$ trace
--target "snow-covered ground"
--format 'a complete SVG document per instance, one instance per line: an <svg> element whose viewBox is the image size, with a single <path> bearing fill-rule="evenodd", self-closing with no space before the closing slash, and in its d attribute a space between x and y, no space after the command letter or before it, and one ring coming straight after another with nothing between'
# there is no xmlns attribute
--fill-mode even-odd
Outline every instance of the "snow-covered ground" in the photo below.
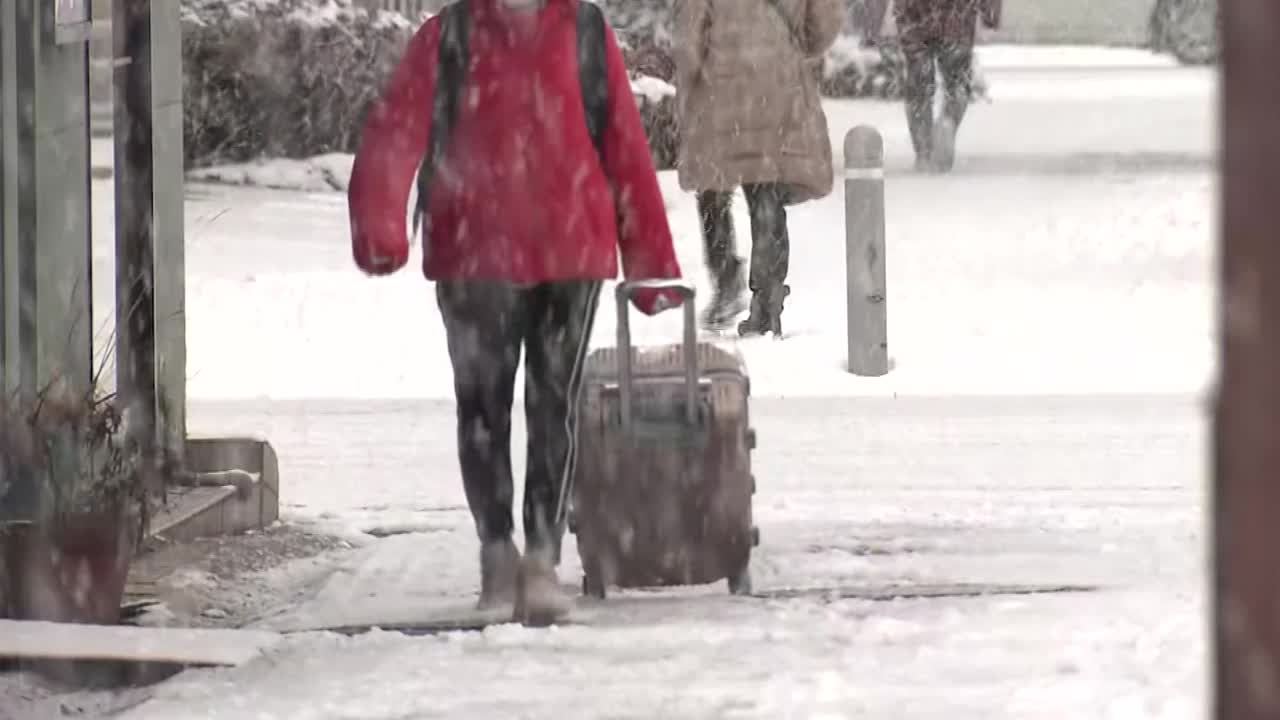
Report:
<svg viewBox="0 0 1280 720"><path fill-rule="evenodd" d="M752 408L760 438L754 469L761 482L755 508L763 539L753 567L758 590L798 598L732 600L722 585L692 590L618 595L587 616L595 625L540 631L501 626L477 635L415 639L388 634L296 637L277 653L234 670L190 673L157 689L155 699L126 718L655 718L1199 718L1204 690L1202 416L1193 397L758 399ZM274 571L269 579L308 590L262 624L289 627L428 617L472 602L477 581L474 538L454 470L451 405L445 401L309 401L196 403L193 415L205 431L259 431L272 437L286 466L287 515L353 531L380 522L419 526L422 532L369 542L323 579L311 561ZM1090 593L871 601L827 597L897 587L936 589L967 583L1100 586ZM562 579L577 580L576 554L569 551ZM523 424L517 420L515 447L523 444Z"/></svg>
<svg viewBox="0 0 1280 720"><path fill-rule="evenodd" d="M756 585L773 599L730 599L722 587L620 596L589 616L596 624L537 631L511 627L436 638L297 636L269 656L234 670L188 672L159 687L128 718L1125 718L1194 718L1204 715L1206 645L1204 601L1205 390L1213 377L1214 77L1207 71L1098 62L1089 67L986 64L994 102L975 107L962 132L957 172L947 177L915 177L899 104L829 103L835 139L857 122L879 126L886 139L891 373L882 379L855 378L844 372L844 260L840 195L792 210L792 295L784 318L793 338L741 343L753 380L752 422L759 428ZM363 278L351 265L343 195L192 184L187 207L188 333L192 431L261 433L279 449L286 519L359 539L362 547L332 565L311 559L273 571L269 581L304 591L261 623L282 626L423 613L469 601L477 584L475 544L454 461L450 376L431 288L414 269L382 281ZM904 585L938 589L959 583L1094 585L1096 592L886 601L832 598ZM705 291L693 202L663 176L682 263ZM674 338L679 316L673 313L637 325L645 343ZM95 184L100 236L109 238L110 183ZM602 307L594 341L608 344L614 329L612 307ZM359 531L392 524L421 531L374 540ZM95 278L110 278L109 240L95 248ZM110 309L110 289L98 283L96 307ZM563 579L576 581L576 554L569 551ZM739 236L748 250L745 208L738 207ZM513 448L523 448L523 424L518 418Z"/></svg>

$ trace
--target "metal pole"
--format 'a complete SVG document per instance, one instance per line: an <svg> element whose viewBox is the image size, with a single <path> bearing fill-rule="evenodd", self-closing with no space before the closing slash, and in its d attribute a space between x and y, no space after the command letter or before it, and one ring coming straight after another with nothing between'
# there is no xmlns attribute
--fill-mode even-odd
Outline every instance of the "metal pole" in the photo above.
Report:
<svg viewBox="0 0 1280 720"><path fill-rule="evenodd" d="M847 287L848 372L863 376L883 376L889 371L887 343L887 297L885 259L885 203L883 160L883 141L876 129L868 126L857 126L849 131L844 142Z"/></svg>
<svg viewBox="0 0 1280 720"><path fill-rule="evenodd" d="M1224 2L1219 5L1222 19L1222 206L1219 325L1221 337L1220 376L1214 431L1213 563L1214 689L1214 714L1220 720L1259 720L1280 717L1280 568L1275 555L1280 543L1280 441L1280 305L1280 247L1275 238L1280 212L1273 195L1280 184L1280 85L1275 84L1275 68L1280 65L1280 48L1273 40L1280 32L1280 2Z"/></svg>

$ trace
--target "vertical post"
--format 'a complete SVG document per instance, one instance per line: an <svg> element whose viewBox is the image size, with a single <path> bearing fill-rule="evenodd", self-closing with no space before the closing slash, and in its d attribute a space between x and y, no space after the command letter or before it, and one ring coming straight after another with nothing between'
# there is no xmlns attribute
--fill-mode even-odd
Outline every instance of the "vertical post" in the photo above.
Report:
<svg viewBox="0 0 1280 720"><path fill-rule="evenodd" d="M115 54L119 61L114 76L115 176L116 337L117 393L131 416L130 426L148 458L156 441L155 308L154 296L155 282L152 223L153 215L152 129L150 78L151 55L150 36L150 0L113 0L113 25Z"/></svg>
<svg viewBox="0 0 1280 720"><path fill-rule="evenodd" d="M181 464L186 437L186 380L187 362L185 300L185 276L183 98L181 3L170 0L152 0L150 29L151 65L149 69L152 121L153 229L156 375L158 408L159 438L165 458Z"/></svg>
<svg viewBox="0 0 1280 720"><path fill-rule="evenodd" d="M873 127L857 126L846 135L844 146L845 162L845 185L848 371L861 376L883 376L889 371L887 343L887 298L885 256L885 203L883 160L883 139Z"/></svg>
<svg viewBox="0 0 1280 720"><path fill-rule="evenodd" d="M1280 62L1280 47L1273 42L1280 30L1280 4L1272 2L1223 2L1220 7L1222 22L1222 206L1219 327L1221 335L1220 376L1214 429L1213 564L1215 661L1214 716L1221 720L1259 720L1280 717L1280 568L1275 553L1280 544L1280 525L1276 521L1280 500L1280 411L1280 253L1274 230L1280 223L1280 208L1273 199L1280 180L1280 88L1274 81L1274 70Z"/></svg>
<svg viewBox="0 0 1280 720"><path fill-rule="evenodd" d="M84 1L5 0L0 6L4 58L0 70L3 81L3 137L0 155L3 164L4 282L1 326L4 337L4 387L9 391L34 392L60 376L74 393L88 393L92 371L92 351L89 150L87 122L88 57Z"/></svg>
<svg viewBox="0 0 1280 720"><path fill-rule="evenodd" d="M185 438L185 271L183 226L181 29L178 3L155 0L114 0L113 22L115 55L118 61L115 79L117 378L119 394L131 411L148 450L153 447L167 460L180 462Z"/></svg>
<svg viewBox="0 0 1280 720"><path fill-rule="evenodd" d="M22 405L57 378L77 397L91 392L92 340L88 86L87 7L83 0L0 0L0 208L0 270L4 274L0 284L0 391L7 397L17 395ZM0 513L31 515L39 502L23 508L2 507Z"/></svg>

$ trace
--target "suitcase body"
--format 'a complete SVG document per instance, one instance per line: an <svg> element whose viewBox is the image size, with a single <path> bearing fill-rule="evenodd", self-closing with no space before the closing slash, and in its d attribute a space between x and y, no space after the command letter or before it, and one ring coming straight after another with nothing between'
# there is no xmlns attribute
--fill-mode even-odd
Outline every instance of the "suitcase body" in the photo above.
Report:
<svg viewBox="0 0 1280 720"><path fill-rule="evenodd" d="M734 594L750 594L750 555L759 538L752 519L753 479L750 460L755 438L748 421L749 380L740 355L711 344L697 342L692 287L680 281L651 281L618 285L619 339L617 346L592 352L584 365L576 437L576 459L572 475L570 530L574 532L584 571L584 593L603 599L609 586L626 588L709 584L726 578ZM678 287L686 297L684 343L648 348L631 347L626 316L629 297L638 287Z"/></svg>

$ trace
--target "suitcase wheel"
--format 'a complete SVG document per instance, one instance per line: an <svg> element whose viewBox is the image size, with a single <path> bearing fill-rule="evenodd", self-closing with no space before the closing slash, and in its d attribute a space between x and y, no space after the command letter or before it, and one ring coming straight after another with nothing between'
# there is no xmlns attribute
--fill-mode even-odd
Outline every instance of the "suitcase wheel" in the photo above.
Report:
<svg viewBox="0 0 1280 720"><path fill-rule="evenodd" d="M582 581L582 591L585 596L594 598L600 600L604 600L607 595L606 589L602 581L595 576L584 573Z"/></svg>
<svg viewBox="0 0 1280 720"><path fill-rule="evenodd" d="M756 477L752 473L751 478L751 493L752 495L756 494L757 488Z"/></svg>
<svg viewBox="0 0 1280 720"><path fill-rule="evenodd" d="M757 446L757 434L754 428L747 429L746 439L747 450L754 450Z"/></svg>
<svg viewBox="0 0 1280 720"><path fill-rule="evenodd" d="M752 541L752 546L755 547L759 546L760 542L760 532L758 526L753 526L751 531Z"/></svg>

